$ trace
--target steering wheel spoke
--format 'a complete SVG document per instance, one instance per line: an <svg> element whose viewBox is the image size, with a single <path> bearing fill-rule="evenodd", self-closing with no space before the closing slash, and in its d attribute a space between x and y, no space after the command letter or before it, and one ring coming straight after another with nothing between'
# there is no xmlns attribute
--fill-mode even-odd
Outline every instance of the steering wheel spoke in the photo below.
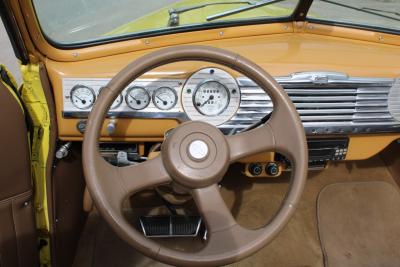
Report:
<svg viewBox="0 0 400 267"><path fill-rule="evenodd" d="M154 186L171 182L169 175L165 169L162 160L160 156L159 156L138 164L122 167L115 167L118 176L127 195L128 194L142 190L146 188Z"/></svg>
<svg viewBox="0 0 400 267"><path fill-rule="evenodd" d="M275 148L274 134L272 129L267 122L262 126L252 130L227 137L228 142L230 150L230 159L231 163L236 161L241 158L255 154L261 152L274 150Z"/></svg>
<svg viewBox="0 0 400 267"><path fill-rule="evenodd" d="M300 159L303 161L308 159L306 152L308 152L304 149L305 139L300 140L296 134L299 130L300 126L302 128L300 121L297 121L298 125L295 124L297 115L297 113L291 113L285 109L278 109L267 123L273 134L274 140L274 151L278 152L289 158L292 162L292 163L296 165L296 159ZM291 123L284 123L285 119L287 120L291 117L290 121L294 121Z"/></svg>
<svg viewBox="0 0 400 267"><path fill-rule="evenodd" d="M208 187L197 189L193 189L192 194L199 211L206 223L207 229L211 237L214 233L222 231L230 228L237 224L236 220L233 217L229 209L226 205L220 193L219 186L215 184Z"/></svg>

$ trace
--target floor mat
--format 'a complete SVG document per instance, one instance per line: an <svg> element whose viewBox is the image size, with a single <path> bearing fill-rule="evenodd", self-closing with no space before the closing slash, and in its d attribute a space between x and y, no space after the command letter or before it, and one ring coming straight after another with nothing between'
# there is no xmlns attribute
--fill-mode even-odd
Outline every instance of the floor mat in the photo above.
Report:
<svg viewBox="0 0 400 267"><path fill-rule="evenodd" d="M345 182L367 182L379 180L397 186L385 165L378 156L368 160L356 162L338 162L330 164L329 168L321 171L310 171L305 190L298 208L290 222L274 241L250 257L230 266L234 267L324 267L323 255L320 245L317 226L316 205L317 197L322 188L332 183ZM288 180L283 177L277 179L247 178L241 175L241 169L232 167L224 180L221 191L225 200L240 224L252 228L261 225L272 216L280 204L288 187ZM89 220L81 239L74 267L95 267L112 266L134 267L165 266L137 253L123 241L116 237L111 230L98 216L94 216L93 220Z"/></svg>
<svg viewBox="0 0 400 267"><path fill-rule="evenodd" d="M355 182L351 183L340 183L329 185L322 189L319 195L317 204L318 228L325 261L325 266L331 267L386 266L400 266L400 195L398 190L390 184L385 182Z"/></svg>

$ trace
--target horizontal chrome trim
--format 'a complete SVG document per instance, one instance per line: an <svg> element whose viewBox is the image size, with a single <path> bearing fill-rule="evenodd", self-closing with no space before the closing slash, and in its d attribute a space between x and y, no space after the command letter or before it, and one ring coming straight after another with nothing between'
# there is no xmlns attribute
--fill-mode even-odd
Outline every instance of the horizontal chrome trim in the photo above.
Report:
<svg viewBox="0 0 400 267"><path fill-rule="evenodd" d="M149 118L160 119L175 119L179 121L185 121L189 120L189 119L184 112L142 112L138 111L120 112L114 112L112 111L107 113L106 118L145 118L151 119ZM67 112L63 112L62 114L64 118L76 118L87 119L90 112L88 111L71 111Z"/></svg>
<svg viewBox="0 0 400 267"><path fill-rule="evenodd" d="M400 90L395 92L391 90L396 84L395 79L384 78L349 77L345 74L333 72L304 72L294 73L285 77L276 77L276 79L284 88L293 102L302 120L306 133L310 135L325 134L373 133L380 132L400 132L400 122L393 118L393 114L400 114L400 101L396 101L400 94ZM239 108L234 116L228 121L219 127L224 133L231 134L240 130L256 122L273 111L273 102L267 94L251 80L245 77L238 77L237 82L241 91L241 98ZM110 111L106 117L175 119L179 121L185 121L190 120L182 110L176 112L130 111ZM89 111L70 111L62 113L65 118L87 118ZM388 106L388 97L390 93L392 98L390 110ZM156 80L157 84L164 80ZM397 88L400 83L397 80ZM167 82L177 82L167 80Z"/></svg>
<svg viewBox="0 0 400 267"><path fill-rule="evenodd" d="M295 73L286 77L276 77L277 81L283 86L296 107L305 128L306 134L333 134L356 133L385 132L400 131L400 122L395 120L390 113L388 107L388 95L395 80L388 78L377 78L349 77L344 73L324 72L306 72L302 73ZM244 128L254 123L273 110L273 103L263 89L246 77L238 77L237 81L241 89L242 101L237 114L231 120L221 127L226 130ZM391 109L397 109L396 103Z"/></svg>
<svg viewBox="0 0 400 267"><path fill-rule="evenodd" d="M393 85L394 79L388 78L376 78L354 77L349 77L345 74L341 73L327 72L304 72L302 73L294 73L289 76L285 76L275 77L276 81L281 84L293 84L297 87L302 84L326 85L333 86L336 84L343 87L343 84L350 85L355 85L360 86L364 84L369 85L375 85L379 86L384 85L388 86ZM246 77L238 77L237 80L240 87L258 87L258 85L253 81Z"/></svg>

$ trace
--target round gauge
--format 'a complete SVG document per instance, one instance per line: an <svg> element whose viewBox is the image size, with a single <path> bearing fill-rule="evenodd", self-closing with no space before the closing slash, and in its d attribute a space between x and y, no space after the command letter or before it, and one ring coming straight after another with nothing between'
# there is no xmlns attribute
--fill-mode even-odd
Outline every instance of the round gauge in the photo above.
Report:
<svg viewBox="0 0 400 267"><path fill-rule="evenodd" d="M125 98L127 105L131 108L135 110L141 110L145 108L149 105L150 101L150 96L148 92L145 88L141 87L133 86L135 87L130 87L127 91Z"/></svg>
<svg viewBox="0 0 400 267"><path fill-rule="evenodd" d="M168 110L172 108L176 105L178 99L177 94L175 90L169 87L161 87L157 89L154 92L152 97L154 105L158 108L162 110Z"/></svg>
<svg viewBox="0 0 400 267"><path fill-rule="evenodd" d="M96 98L95 93L92 88L82 85L76 85L71 89L70 93L70 97L71 101L76 108L81 109L87 109L91 107L94 103Z"/></svg>
<svg viewBox="0 0 400 267"><path fill-rule="evenodd" d="M112 109L110 110L118 108L121 104L123 100L123 98L121 94L119 94L111 105L110 109ZM101 92L104 88L105 87L101 87L99 91L100 94Z"/></svg>
<svg viewBox="0 0 400 267"><path fill-rule="evenodd" d="M209 80L202 83L197 87L193 95L193 104L198 112L206 116L215 116L220 114L226 109L229 104L230 98L229 90L221 83L217 81L213 80Z"/></svg>

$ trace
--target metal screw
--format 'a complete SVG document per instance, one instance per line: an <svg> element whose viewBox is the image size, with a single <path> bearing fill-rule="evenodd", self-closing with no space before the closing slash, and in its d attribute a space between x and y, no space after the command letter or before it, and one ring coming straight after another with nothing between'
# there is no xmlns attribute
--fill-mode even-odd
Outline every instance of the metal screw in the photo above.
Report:
<svg viewBox="0 0 400 267"><path fill-rule="evenodd" d="M224 34L223 30L222 32L221 30L219 33L219 36L223 36Z"/></svg>

